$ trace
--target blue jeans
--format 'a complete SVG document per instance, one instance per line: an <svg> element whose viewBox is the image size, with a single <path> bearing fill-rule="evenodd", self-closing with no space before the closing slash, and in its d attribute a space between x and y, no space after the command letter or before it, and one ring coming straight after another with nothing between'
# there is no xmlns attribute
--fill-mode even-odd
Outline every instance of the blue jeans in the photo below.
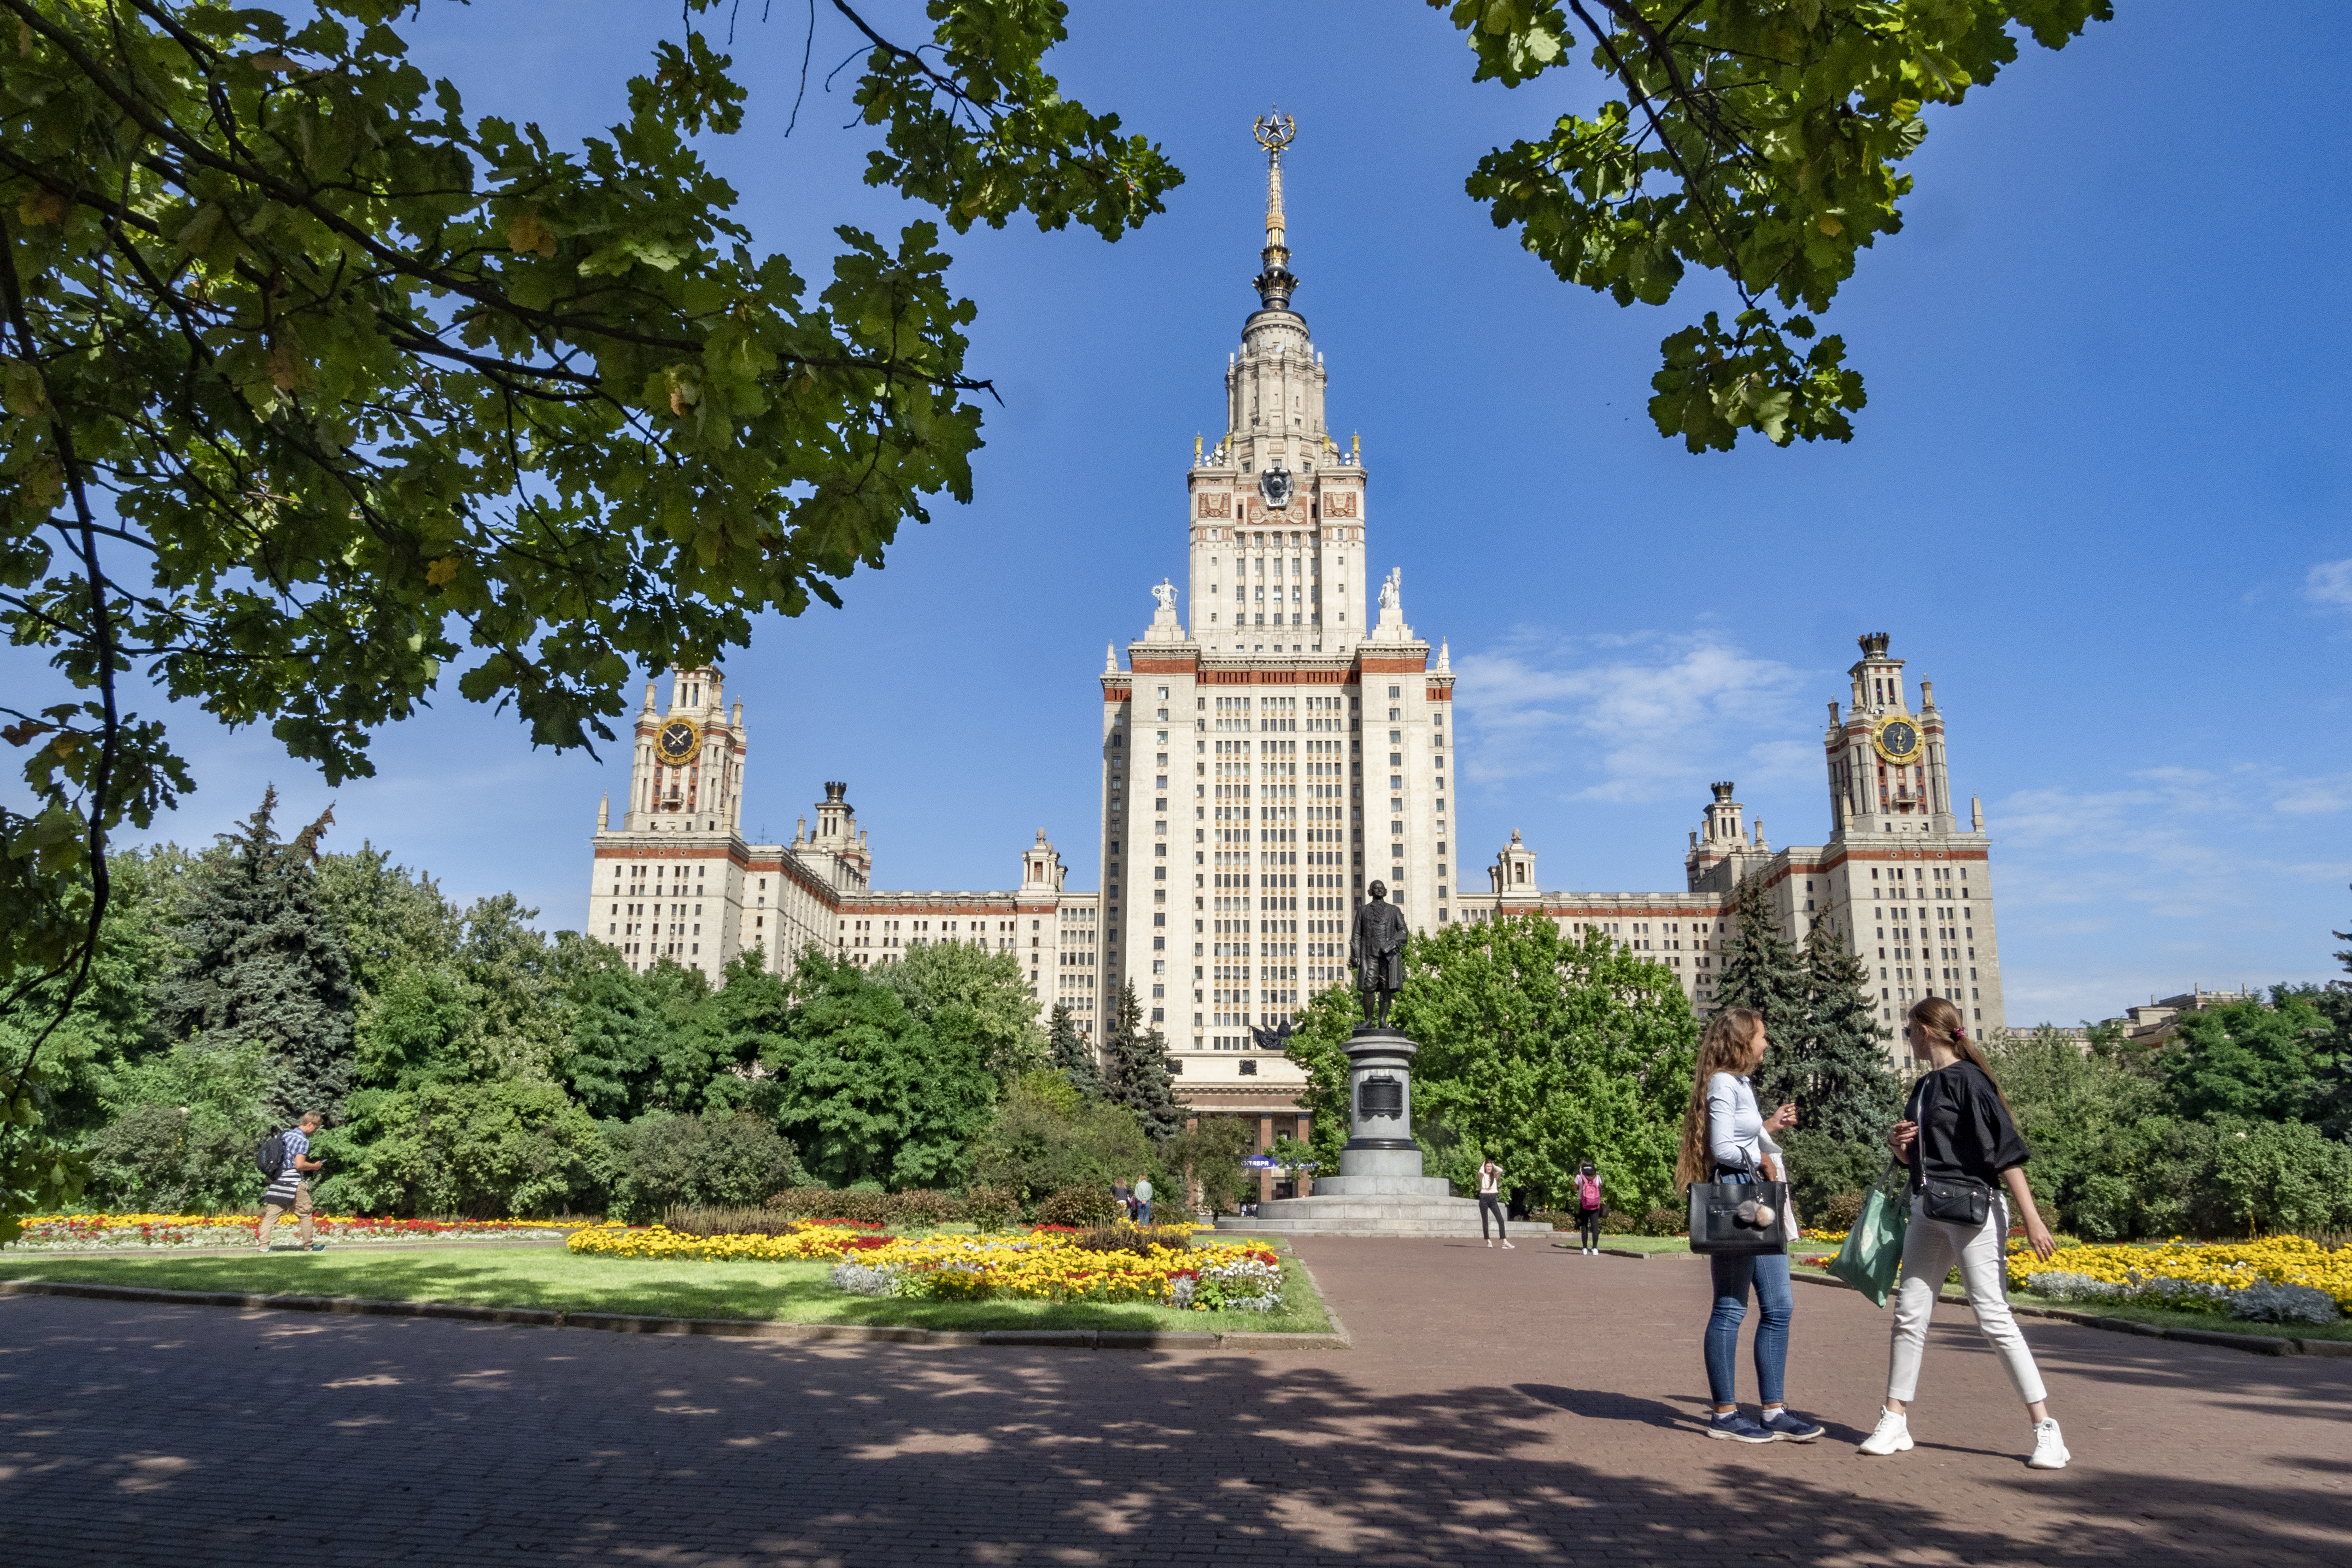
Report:
<svg viewBox="0 0 2352 1568"><path fill-rule="evenodd" d="M1137 1214L1137 1223L1143 1226L1151 1225L1151 1204L1150 1200L1141 1200L1136 1205Z"/></svg>
<svg viewBox="0 0 2352 1568"><path fill-rule="evenodd" d="M1709 1258L1716 1303L1705 1334L1705 1358L1712 1398L1717 1405L1734 1405L1737 1351L1751 1284L1762 1314L1754 1340L1754 1358L1761 1404L1780 1404L1783 1396L1783 1378L1793 1305L1788 1255L1782 1253L1756 1256L1716 1256Z"/></svg>

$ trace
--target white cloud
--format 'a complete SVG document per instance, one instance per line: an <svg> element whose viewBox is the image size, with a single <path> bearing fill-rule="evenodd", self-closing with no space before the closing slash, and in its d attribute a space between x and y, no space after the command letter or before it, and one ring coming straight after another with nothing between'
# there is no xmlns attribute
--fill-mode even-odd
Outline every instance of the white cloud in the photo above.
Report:
<svg viewBox="0 0 2352 1568"><path fill-rule="evenodd" d="M2010 1023L2105 1016L2147 996L2176 994L2189 987L2327 979L2326 904L2352 874L2352 859L2337 851L2341 835L2314 836L2313 818L2352 810L2352 777L2294 775L2270 764L2242 763L2212 769L2168 766L2133 772L2095 791L2042 787L2015 793L1989 806Z"/></svg>
<svg viewBox="0 0 2352 1568"><path fill-rule="evenodd" d="M2313 565L2306 575L2305 591L2307 597L2317 603L2352 608L2352 559Z"/></svg>
<svg viewBox="0 0 2352 1568"><path fill-rule="evenodd" d="M1751 655L1706 630L1687 634L1645 633L1575 637L1522 631L1495 649L1460 657L1457 698L1471 733L1470 774L1475 784L1567 773L1574 783L1570 799L1616 803L1652 800L1664 789L1686 787L1691 756L1707 754L1736 776L1764 783L1801 773L1814 760L1809 747L1790 736L1804 731L1795 704L1802 672L1778 661Z"/></svg>

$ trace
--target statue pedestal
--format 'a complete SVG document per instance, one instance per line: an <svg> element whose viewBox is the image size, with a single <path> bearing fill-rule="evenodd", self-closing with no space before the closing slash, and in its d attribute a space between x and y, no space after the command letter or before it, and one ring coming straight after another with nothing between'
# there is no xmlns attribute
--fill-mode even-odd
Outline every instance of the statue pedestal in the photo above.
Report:
<svg viewBox="0 0 2352 1568"><path fill-rule="evenodd" d="M1480 1232L1475 1199L1453 1196L1446 1179L1423 1175L1422 1151L1412 1137L1411 1064L1418 1047L1399 1030L1369 1024L1359 1027L1349 1041L1350 1137L1341 1152L1339 1175L1315 1179L1310 1196L1262 1203L1255 1217L1220 1216L1218 1229L1265 1234L1372 1237L1476 1237Z"/></svg>

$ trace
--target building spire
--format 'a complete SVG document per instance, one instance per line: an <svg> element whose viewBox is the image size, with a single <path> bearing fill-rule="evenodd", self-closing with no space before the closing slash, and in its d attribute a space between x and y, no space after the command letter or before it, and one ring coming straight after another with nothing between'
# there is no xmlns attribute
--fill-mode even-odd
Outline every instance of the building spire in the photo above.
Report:
<svg viewBox="0 0 2352 1568"><path fill-rule="evenodd" d="M1282 154L1296 136L1296 118L1281 115L1277 109L1254 121L1254 136L1268 155L1267 198L1265 219L1265 242L1262 253L1263 272L1254 280L1265 309L1286 310L1297 280L1289 271L1282 181Z"/></svg>

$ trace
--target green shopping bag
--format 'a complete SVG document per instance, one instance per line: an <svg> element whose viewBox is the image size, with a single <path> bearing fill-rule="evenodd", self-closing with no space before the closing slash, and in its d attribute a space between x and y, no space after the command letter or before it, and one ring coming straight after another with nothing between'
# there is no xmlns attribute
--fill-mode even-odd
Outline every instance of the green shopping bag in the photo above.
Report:
<svg viewBox="0 0 2352 1568"><path fill-rule="evenodd" d="M1884 1307L1898 1278L1908 1219L1907 1184L1891 1198L1881 1182L1868 1193L1862 1215L1850 1230L1836 1257L1826 1267L1826 1271L1868 1297L1875 1306Z"/></svg>

